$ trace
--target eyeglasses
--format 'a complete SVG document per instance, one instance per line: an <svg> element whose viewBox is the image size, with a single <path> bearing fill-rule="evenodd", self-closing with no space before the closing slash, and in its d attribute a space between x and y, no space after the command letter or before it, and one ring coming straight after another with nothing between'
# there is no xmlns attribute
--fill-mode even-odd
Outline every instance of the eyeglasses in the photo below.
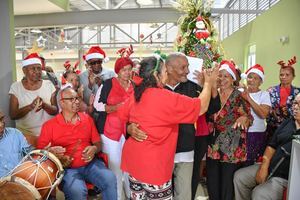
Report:
<svg viewBox="0 0 300 200"><path fill-rule="evenodd" d="M78 100L79 102L80 98L81 97L67 97L65 98L61 98L61 100L68 100L72 102L73 103L74 103Z"/></svg>
<svg viewBox="0 0 300 200"><path fill-rule="evenodd" d="M89 62L89 64L90 66L98 64L102 64L103 61L101 60L96 60L98 61L93 61Z"/></svg>

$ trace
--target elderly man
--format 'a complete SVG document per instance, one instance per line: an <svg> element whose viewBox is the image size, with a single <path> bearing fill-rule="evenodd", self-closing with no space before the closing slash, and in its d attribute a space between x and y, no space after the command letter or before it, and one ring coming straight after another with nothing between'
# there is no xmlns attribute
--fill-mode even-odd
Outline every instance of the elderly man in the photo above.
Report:
<svg viewBox="0 0 300 200"><path fill-rule="evenodd" d="M28 56L22 61L22 69L25 76L21 81L16 82L12 84L9 91L10 99L10 117L12 120L16 120L16 127L24 134L30 144L36 145L37 137L39 136L41 127L44 122L52 118L57 112L57 108L55 104L55 88L52 83L48 80L41 80L42 73L41 58L35 53L33 53Z"/></svg>
<svg viewBox="0 0 300 200"><path fill-rule="evenodd" d="M265 200L263 199L273 200L282 199L283 188L287 186L289 171L290 158L293 135L300 135L300 94L298 94L293 102L292 108L293 112L293 117L285 120L276 130L264 153L261 165L257 164L241 169L236 172L234 177L235 197L239 200Z"/></svg>
<svg viewBox="0 0 300 200"><path fill-rule="evenodd" d="M5 117L4 113L0 111L0 178L5 176L20 162L23 157L24 154L31 150L31 147L27 142L25 138L22 133L18 130L14 128L6 128L5 125Z"/></svg>
<svg viewBox="0 0 300 200"><path fill-rule="evenodd" d="M91 94L95 95L99 87L102 83L102 82L115 76L115 73L111 70L106 69L102 67L103 60L104 61L108 59L106 56L105 52L98 46L92 46L89 50L85 56L85 59L88 66L87 70L80 74L80 81L83 86L84 86L84 93L83 91L84 98L84 102L88 105L89 105L89 101Z"/></svg>
<svg viewBox="0 0 300 200"><path fill-rule="evenodd" d="M112 171L108 170L105 166L103 161L95 157L100 150L100 137L97 131L92 118L87 115L88 114L78 112L79 108L80 98L74 89L68 87L59 92L59 101L62 111L62 112L55 117L44 124L38 142L38 148L43 148L51 146L49 151L51 151L60 157L64 157L70 163L68 168L66 168L62 183L63 184L62 189L65 194L66 199L75 200L79 200L86 199L88 193L85 182L91 183L101 190L103 200L117 200L117 191L116 178Z"/></svg>

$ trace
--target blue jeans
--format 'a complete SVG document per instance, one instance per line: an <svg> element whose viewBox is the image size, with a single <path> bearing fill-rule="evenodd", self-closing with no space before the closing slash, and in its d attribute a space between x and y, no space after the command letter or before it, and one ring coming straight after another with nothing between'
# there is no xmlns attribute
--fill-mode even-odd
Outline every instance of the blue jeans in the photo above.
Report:
<svg viewBox="0 0 300 200"><path fill-rule="evenodd" d="M70 169L65 169L65 173L62 181L63 187L62 189L64 193L67 200L82 200L87 199L88 191L85 182L91 183L101 190L103 200L117 200L117 185L116 178L113 172L106 168L103 161L98 159L93 159L88 165L83 167Z"/></svg>

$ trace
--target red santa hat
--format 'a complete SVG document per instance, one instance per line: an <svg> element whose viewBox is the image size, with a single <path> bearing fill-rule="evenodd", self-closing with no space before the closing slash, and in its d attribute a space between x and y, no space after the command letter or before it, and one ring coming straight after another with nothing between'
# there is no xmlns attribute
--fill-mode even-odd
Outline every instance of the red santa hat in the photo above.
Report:
<svg viewBox="0 0 300 200"><path fill-rule="evenodd" d="M114 69L116 73L117 75L121 69L128 65L131 65L133 68L133 63L131 59L127 57L120 57L122 58L118 58L115 63Z"/></svg>
<svg viewBox="0 0 300 200"><path fill-rule="evenodd" d="M64 64L65 69L68 70L69 70L70 66L71 68L71 64L70 60L66 60Z"/></svg>
<svg viewBox="0 0 300 200"><path fill-rule="evenodd" d="M91 59L101 59L105 62L109 61L108 60L108 57L107 59L106 54L103 49L98 46L92 46L89 50L85 56L86 61L87 61Z"/></svg>
<svg viewBox="0 0 300 200"><path fill-rule="evenodd" d="M37 64L42 65L42 62L40 58L37 53L32 53L28 55L22 62L22 67L25 67L29 65Z"/></svg>
<svg viewBox="0 0 300 200"><path fill-rule="evenodd" d="M232 76L235 81L236 79L236 72L237 74L234 63L230 61L226 60L223 60L220 64L220 66L219 71L224 70L225 70Z"/></svg>
<svg viewBox="0 0 300 200"><path fill-rule="evenodd" d="M255 65L249 68L246 72L241 75L243 79L244 78L248 78L247 77L250 73L254 73L258 75L262 80L263 82L264 80L264 70L262 66L258 64Z"/></svg>

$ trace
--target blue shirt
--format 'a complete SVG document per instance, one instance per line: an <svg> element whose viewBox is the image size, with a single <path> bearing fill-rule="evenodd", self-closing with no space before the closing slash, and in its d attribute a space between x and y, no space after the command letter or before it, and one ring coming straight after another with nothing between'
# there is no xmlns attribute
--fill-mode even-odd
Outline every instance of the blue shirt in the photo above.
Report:
<svg viewBox="0 0 300 200"><path fill-rule="evenodd" d="M27 142L27 141L23 135L18 129L12 128L5 128L4 131L2 138L0 138L0 178L5 176L13 169L14 169L21 160L25 152L30 149L30 145Z"/></svg>

